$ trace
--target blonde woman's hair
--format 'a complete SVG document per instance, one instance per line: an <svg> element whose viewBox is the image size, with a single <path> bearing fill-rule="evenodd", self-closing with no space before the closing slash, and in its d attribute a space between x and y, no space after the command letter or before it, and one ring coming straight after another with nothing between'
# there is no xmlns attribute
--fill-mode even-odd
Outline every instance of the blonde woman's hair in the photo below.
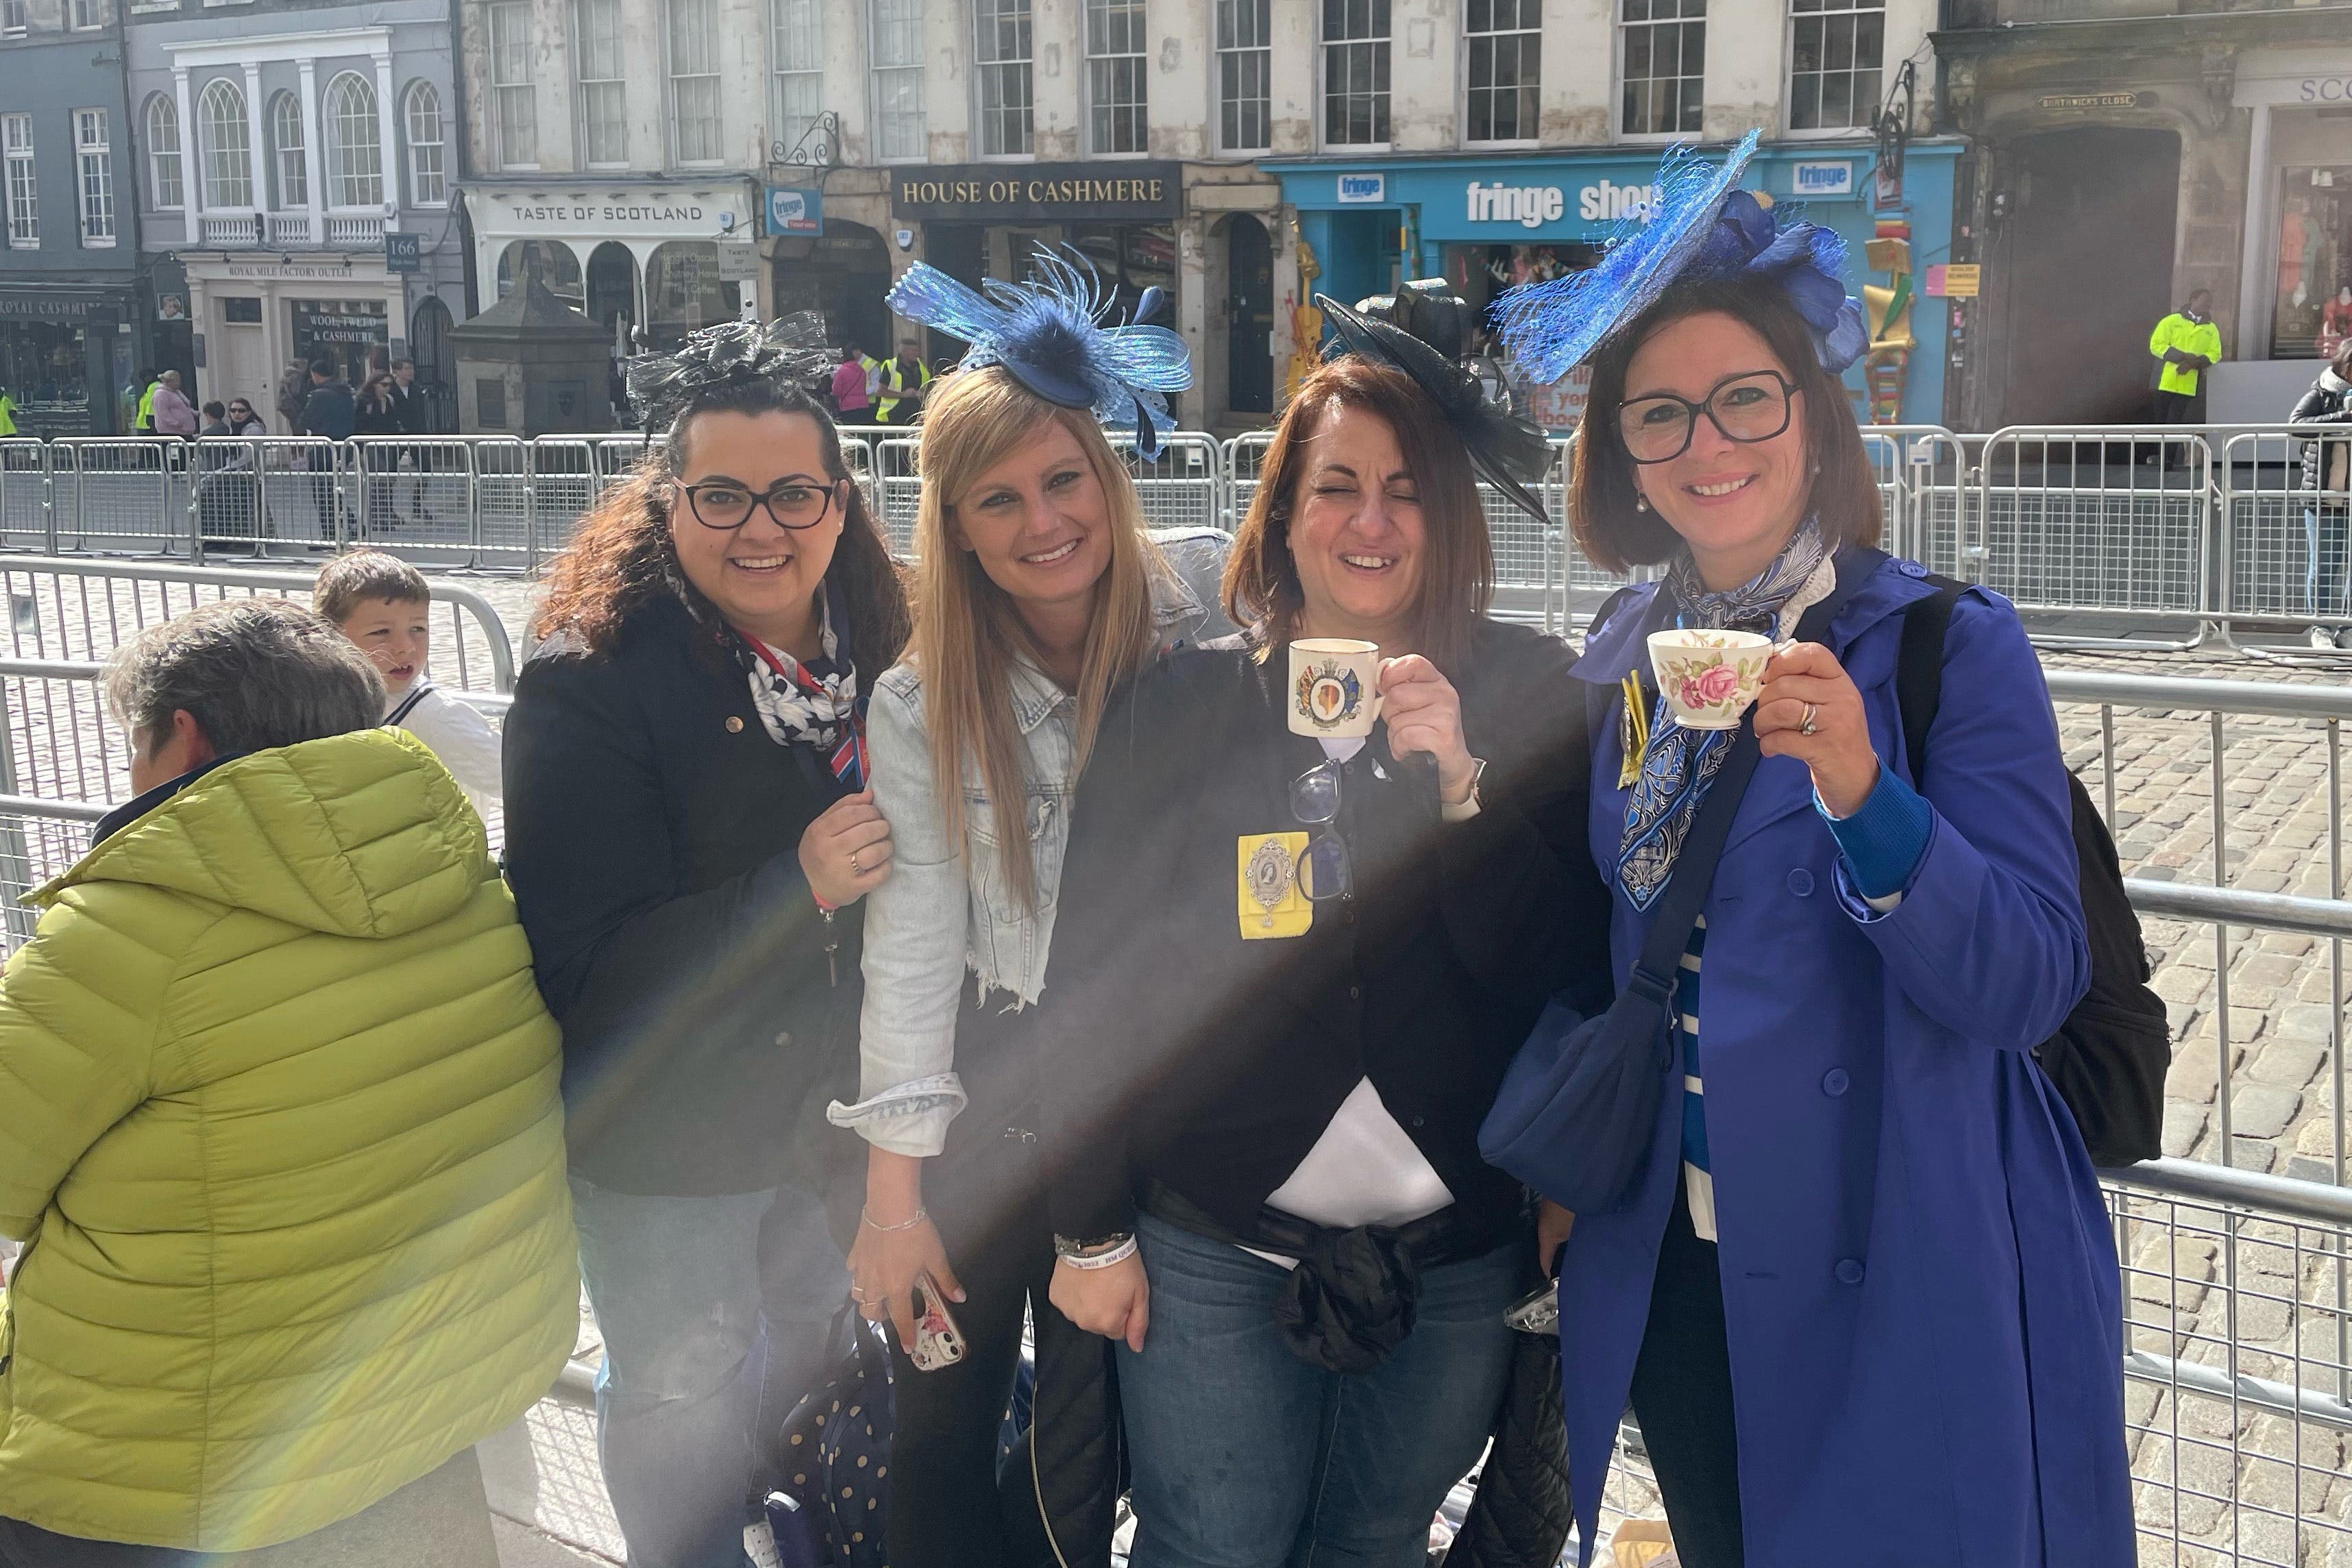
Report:
<svg viewBox="0 0 2352 1568"><path fill-rule="evenodd" d="M1156 642L1150 588L1152 574L1165 569L1147 531L1131 476L1087 411L1064 409L1035 396L999 366L952 374L935 384L920 418L920 498L915 534L917 559L909 657L921 669L935 791L951 843L965 842L965 762L973 761L990 803L1004 874L1027 910L1035 908L1034 869L1030 852L1027 786L1008 679L1015 650L1035 650L1013 603L954 537L955 504L984 473L1057 424L1071 433L1085 453L1108 502L1110 562L1097 585L1077 688L1073 773L1083 772L1109 693L1150 662Z"/></svg>

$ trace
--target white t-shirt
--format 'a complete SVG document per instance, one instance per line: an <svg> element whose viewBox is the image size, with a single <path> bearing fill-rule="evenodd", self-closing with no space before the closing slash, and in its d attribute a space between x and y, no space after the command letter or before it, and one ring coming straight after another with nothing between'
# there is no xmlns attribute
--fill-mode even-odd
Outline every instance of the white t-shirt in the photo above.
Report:
<svg viewBox="0 0 2352 1568"><path fill-rule="evenodd" d="M478 812L486 818L499 808L502 787L502 741L499 733L479 711L447 696L422 675L388 704L385 719L421 739L450 772Z"/></svg>
<svg viewBox="0 0 2352 1568"><path fill-rule="evenodd" d="M1399 1226L1440 1211L1454 1202L1449 1188L1385 1105L1368 1077L1358 1083L1298 1166L1265 1201L1270 1207L1327 1227L1346 1229L1367 1225ZM1344 763L1364 746L1361 739L1326 740L1320 743L1333 762Z"/></svg>

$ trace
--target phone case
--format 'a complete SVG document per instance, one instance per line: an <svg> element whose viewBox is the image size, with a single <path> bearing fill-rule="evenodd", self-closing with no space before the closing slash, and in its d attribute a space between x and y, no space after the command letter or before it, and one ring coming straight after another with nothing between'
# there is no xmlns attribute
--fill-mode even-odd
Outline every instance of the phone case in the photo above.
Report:
<svg viewBox="0 0 2352 1568"><path fill-rule="evenodd" d="M946 1306L944 1297L928 1273L918 1277L915 1287L916 1340L908 1357L918 1370L927 1372L938 1370L961 1361L965 1353L964 1339Z"/></svg>
<svg viewBox="0 0 2352 1568"><path fill-rule="evenodd" d="M1509 1327L1519 1331L1540 1334L1550 1333L1556 1331L1559 1320L1558 1286L1556 1281L1547 1281L1542 1287L1520 1300L1506 1312L1506 1321Z"/></svg>

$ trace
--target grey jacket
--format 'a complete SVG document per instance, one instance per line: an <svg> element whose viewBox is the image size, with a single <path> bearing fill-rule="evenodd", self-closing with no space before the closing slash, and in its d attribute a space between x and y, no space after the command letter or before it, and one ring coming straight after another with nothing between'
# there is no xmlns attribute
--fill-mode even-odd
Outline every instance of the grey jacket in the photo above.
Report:
<svg viewBox="0 0 2352 1568"><path fill-rule="evenodd" d="M1034 894L1033 911L1002 873L992 810L975 763L966 767L963 842L950 843L935 795L919 669L904 661L880 678L870 702L866 730L876 802L892 829L892 872L866 900L860 1100L829 1107L829 1118L884 1149L912 1156L935 1157L967 1097L955 1069L955 1026L966 970L975 977L981 998L1002 990L1013 1008L1036 1003L1043 990L1076 783L1073 772L1075 700L1025 658L1018 658L1010 680L1016 723L1023 738ZM1233 632L1218 604L1218 584L1230 539L1216 530L1198 528L1151 531L1171 571L1154 579L1153 598L1161 653Z"/></svg>

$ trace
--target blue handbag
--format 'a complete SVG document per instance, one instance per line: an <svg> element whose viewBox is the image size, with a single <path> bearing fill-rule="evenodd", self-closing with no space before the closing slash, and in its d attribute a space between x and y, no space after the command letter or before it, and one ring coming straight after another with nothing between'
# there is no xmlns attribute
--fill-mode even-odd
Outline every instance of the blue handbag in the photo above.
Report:
<svg viewBox="0 0 2352 1568"><path fill-rule="evenodd" d="M1760 755L1750 712L1699 807L1627 982L1605 1014L1590 1019L1568 1004L1565 993L1553 996L1510 1067L1478 1135L1481 1157L1559 1205L1579 1214L1610 1213L1624 1201L1649 1150L1672 1049L1669 1013L1681 957L1699 916L1731 823Z"/></svg>
<svg viewBox="0 0 2352 1568"><path fill-rule="evenodd" d="M1733 821L1760 756L1751 708L1693 821L1629 976L1607 1013L1588 1019L1557 993L1515 1058L1479 1131L1483 1159L1573 1214L1604 1214L1621 1207L1647 1159L1673 1050L1669 1018L1680 961L1702 910ZM1887 557L1877 550L1848 547L1837 552L1835 589L1801 616L1795 640L1821 641L1837 611Z"/></svg>

